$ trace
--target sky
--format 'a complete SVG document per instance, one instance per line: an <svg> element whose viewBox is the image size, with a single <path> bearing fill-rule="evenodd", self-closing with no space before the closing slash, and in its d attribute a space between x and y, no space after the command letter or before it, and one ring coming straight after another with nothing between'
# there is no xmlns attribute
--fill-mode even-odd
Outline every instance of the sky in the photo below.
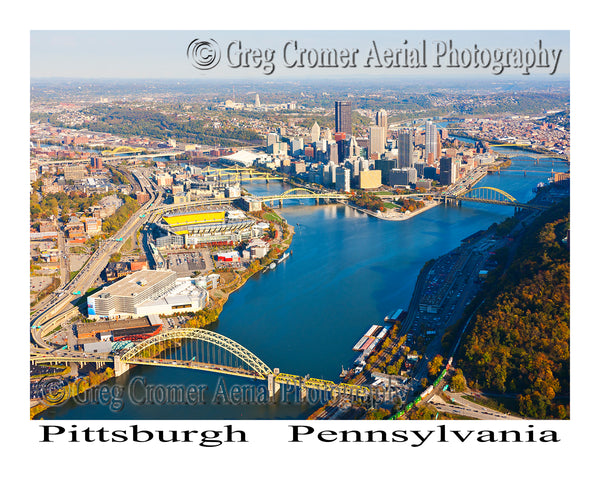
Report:
<svg viewBox="0 0 600 480"><path fill-rule="evenodd" d="M60 77L65 78L260 78L324 77L417 75L446 76L472 75L491 78L512 75L540 79L564 78L569 75L569 30L518 30L514 31L424 30L313 30L264 31L254 30L32 30L30 36L30 78ZM465 55L474 55L475 49L500 50L514 49L538 52L540 39L549 52L561 50L554 75L549 75L553 68L533 68L528 75L523 75L523 68L506 69L499 75L493 75L493 59L488 68L450 68L450 41L457 52L468 51ZM337 68L309 68L310 59L304 56L306 65L301 68L301 50L324 49L334 49L338 52L356 50L354 66L343 68L340 60ZM373 48L374 41L382 64L385 49L409 48L418 50L423 68L390 68L378 67ZM220 53L219 61L210 69L195 68L193 61L194 48L187 49L194 40L215 42ZM438 49L447 53L437 60ZM252 51L249 57L244 57L242 52ZM373 57L366 69L369 56ZM421 55L425 48L425 61ZM440 68L432 68L437 63Z"/></svg>

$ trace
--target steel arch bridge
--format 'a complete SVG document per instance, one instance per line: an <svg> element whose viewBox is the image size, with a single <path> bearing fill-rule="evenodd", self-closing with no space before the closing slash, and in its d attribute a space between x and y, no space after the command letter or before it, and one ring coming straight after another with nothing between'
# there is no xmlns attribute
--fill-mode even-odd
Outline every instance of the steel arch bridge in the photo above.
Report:
<svg viewBox="0 0 600 480"><path fill-rule="evenodd" d="M265 379L274 372L266 364L250 351L238 343L218 333L203 329L187 328L181 328L162 333L147 339L126 352L121 358L121 362L130 364L163 365L195 369L260 379ZM176 349L174 358L165 354L172 347L181 347ZM183 341L188 341L184 347Z"/></svg>
<svg viewBox="0 0 600 480"><path fill-rule="evenodd" d="M337 395L350 395L360 398L367 398L372 392L368 386L355 384L339 383L321 379L282 373L277 368L272 369L245 347L223 335L205 329L189 328L183 328L167 331L149 338L131 348L120 355L114 354L90 356L79 353L67 353L58 355L37 349L30 351L31 363L88 363L93 362L100 364L111 362L115 364L115 372L117 376L128 370L121 365L140 365L173 367L198 370L244 377L259 380L266 380L269 386L270 394L278 392L280 386L298 388L303 396L309 390L316 390L327 393L333 397Z"/></svg>
<svg viewBox="0 0 600 480"><path fill-rule="evenodd" d="M278 180L283 181L284 178L271 172L267 172L248 167L237 166L233 166L224 168L215 168L207 167L201 171L204 174L211 177L233 179L236 181L268 180Z"/></svg>
<svg viewBox="0 0 600 480"><path fill-rule="evenodd" d="M513 196L499 189L492 187L478 187L458 194L442 195L442 199L451 199L459 202L466 201L489 204L512 206L518 209L526 209L545 210L547 207L539 205L518 202Z"/></svg>
<svg viewBox="0 0 600 480"><path fill-rule="evenodd" d="M499 189L492 187L479 187L466 191L457 198L465 199L467 198L481 200L486 200L500 202L509 202L513 204L518 203L516 199L511 195Z"/></svg>
<svg viewBox="0 0 600 480"><path fill-rule="evenodd" d="M106 150L102 152L102 156L107 156L119 154L130 153L140 153L145 151L144 149L140 148L125 146L119 146L111 150Z"/></svg>

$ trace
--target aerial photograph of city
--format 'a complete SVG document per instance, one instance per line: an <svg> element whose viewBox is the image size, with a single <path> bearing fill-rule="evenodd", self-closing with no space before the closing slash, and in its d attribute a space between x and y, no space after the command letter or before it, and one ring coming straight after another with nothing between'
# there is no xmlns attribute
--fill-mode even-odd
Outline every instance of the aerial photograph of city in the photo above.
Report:
<svg viewBox="0 0 600 480"><path fill-rule="evenodd" d="M30 419L35 420L477 420L570 420L570 96L569 31L410 31L139 31L35 31L31 31L29 227L30 309ZM131 47L108 63L105 58L125 42Z"/></svg>

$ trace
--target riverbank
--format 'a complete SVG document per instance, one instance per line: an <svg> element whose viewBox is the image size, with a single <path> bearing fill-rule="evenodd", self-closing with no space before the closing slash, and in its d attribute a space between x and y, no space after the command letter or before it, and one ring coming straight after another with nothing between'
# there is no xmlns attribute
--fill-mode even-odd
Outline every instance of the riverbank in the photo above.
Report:
<svg viewBox="0 0 600 480"><path fill-rule="evenodd" d="M569 160L568 155L560 154L542 148L519 144L509 145L511 144L505 144L502 148L508 148L522 150L530 154L545 155L558 158L568 163ZM464 138L472 140L475 142L479 141L494 145L495 140L471 135L466 132L461 130L457 130L449 137L458 137L458 139ZM493 146L491 149L495 151Z"/></svg>
<svg viewBox="0 0 600 480"><path fill-rule="evenodd" d="M424 212L439 205L440 202L432 200L425 202L425 206L410 212L411 211L400 212L392 210L388 212L383 212L379 211L375 212L354 205L348 202L340 202L360 212L382 220L395 221L403 221L414 217L419 214Z"/></svg>
<svg viewBox="0 0 600 480"><path fill-rule="evenodd" d="M377 212L376 217L383 220L394 221L402 221L410 219L414 217L439 205L442 203L431 199L431 201L425 201L425 206L420 208L413 211L398 212L393 210L389 212Z"/></svg>
<svg viewBox="0 0 600 480"><path fill-rule="evenodd" d="M91 371L89 374L70 383L61 389L65 393L59 394L53 393L53 397L58 399L56 406L60 405L63 400L67 400L83 393L89 389L97 386L114 377L114 370L107 366L104 371L98 373ZM30 420L34 419L46 410L53 406L49 398L49 405L42 400L34 401L30 399ZM55 377L45 377L48 378L57 378ZM39 418L43 420L43 416Z"/></svg>

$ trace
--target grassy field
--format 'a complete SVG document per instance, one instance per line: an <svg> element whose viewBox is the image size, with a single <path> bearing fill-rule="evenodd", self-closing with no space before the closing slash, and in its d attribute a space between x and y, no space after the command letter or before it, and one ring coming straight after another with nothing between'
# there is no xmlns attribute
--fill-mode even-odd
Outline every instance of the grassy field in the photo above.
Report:
<svg viewBox="0 0 600 480"><path fill-rule="evenodd" d="M267 221L281 222L283 220L274 212L265 212L263 216L263 218Z"/></svg>

